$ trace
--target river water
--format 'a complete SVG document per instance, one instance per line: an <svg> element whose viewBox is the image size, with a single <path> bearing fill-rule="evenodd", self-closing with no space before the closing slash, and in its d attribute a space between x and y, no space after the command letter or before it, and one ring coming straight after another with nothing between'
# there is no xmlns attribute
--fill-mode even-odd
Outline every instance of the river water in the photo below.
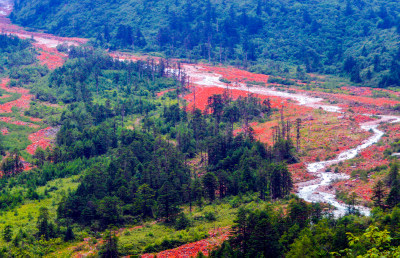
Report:
<svg viewBox="0 0 400 258"><path fill-rule="evenodd" d="M400 117L396 116L380 116L379 120L370 121L359 125L363 130L373 132L373 135L367 139L360 145L352 149L344 151L338 155L334 160L322 161L308 164L307 167L308 172L316 176L317 178L300 184L297 195L301 198L309 202L321 202L328 203L337 208L332 212L335 217L344 216L348 209L347 205L336 200L335 194L319 191L319 187L328 186L336 180L350 179L348 175L339 173L327 172L326 170L328 166L347 160L354 158L364 149L378 142L385 133L377 128L382 123L395 123L400 122ZM263 95L274 96L291 99L297 102L297 104L317 109L322 109L329 112L341 113L341 108L334 105L329 105L322 103L323 99L296 93L285 92L267 88L253 86L249 88L243 84L239 84L235 89L247 91L257 94ZM206 87L219 87L226 88L226 85L219 80L221 76L212 73L202 72L201 69L188 65L185 69L191 77L195 79L195 84ZM371 209L361 206L354 207L359 210L361 214L368 216ZM363 114L369 116L369 114Z"/></svg>
<svg viewBox="0 0 400 258"><path fill-rule="evenodd" d="M395 122L400 122L400 117L392 116L381 116L380 120L360 124L361 128L365 130L372 130L373 135L360 145L355 148L342 152L333 160L311 163L307 165L307 171L313 174L318 178L301 184L298 192L298 196L309 202L323 202L328 203L336 207L334 214L336 217L345 214L347 207L336 200L334 194L318 191L318 187L330 185L334 180L343 179L349 179L348 175L344 174L330 172L326 172L326 168L331 165L354 158L360 151L375 143L377 143L384 134L378 127L380 123ZM262 95L274 96L291 99L302 105L316 109L322 109L329 112L341 112L340 107L333 105L329 105L322 103L323 99L309 96L301 94L285 92L267 88L253 86L249 88L243 84L239 84L234 89L242 90ZM7 0L0 0L0 26L6 32L16 34L21 37L28 37L34 36L40 43L48 45L48 47L54 47L61 42L69 42L68 38L55 37L48 34L27 32L20 27L16 30L9 28L9 20L5 17L12 9L11 1ZM219 80L221 76L214 73L209 73L193 65L184 64L184 71L194 80L195 84L205 87L217 87L226 88L226 85ZM364 207L358 206L358 208L362 214L369 215L369 209ZM70 39L73 44L79 44L85 40Z"/></svg>

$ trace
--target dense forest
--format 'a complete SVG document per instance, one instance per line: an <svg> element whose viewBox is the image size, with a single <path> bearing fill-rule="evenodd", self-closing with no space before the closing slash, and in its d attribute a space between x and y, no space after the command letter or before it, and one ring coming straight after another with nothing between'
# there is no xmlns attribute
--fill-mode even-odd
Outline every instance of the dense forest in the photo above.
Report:
<svg viewBox="0 0 400 258"><path fill-rule="evenodd" d="M22 40L18 38L13 36L8 36L0 33L0 74L4 74L6 71L6 69L10 69L14 68L15 70L21 66L26 65L33 64L36 60L35 51L32 47L30 40Z"/></svg>
<svg viewBox="0 0 400 258"><path fill-rule="evenodd" d="M180 67L166 60L156 63L151 59L134 63L116 61L100 51L71 47L71 57L64 66L33 79L33 83L27 84L38 99L61 103L67 106L56 123L61 125L54 148L43 150L38 148L34 156L36 167L29 174L16 170L1 179L1 212L12 211L25 204L50 198L57 187L47 187L53 180L80 176L76 189L62 194L54 205L57 213L52 217L49 208L41 207L32 229L25 229L6 224L3 229L3 239L8 245L3 245L2 254L35 256L48 254L81 238L84 231L95 236L107 229L144 223L149 220L159 219L167 228L181 232L191 230L196 219L181 207L192 211L226 203L237 211L235 217L231 238L212 253L210 257L315 257L333 254L354 256L368 253L396 255L399 251L392 246L397 246L398 207L399 199L398 184L394 184L387 200L378 185L374 190L377 201L372 218L358 217L353 205L349 205L349 215L338 220L330 216L322 204L309 204L289 194L293 186L286 164L297 162L296 149L293 145L290 122L282 120L277 128L274 146L267 146L254 139L249 122L267 118L279 110L270 107L269 101L261 101L251 94L234 100L227 89L222 95L212 95L208 101L208 108L204 113L197 109L189 110L183 105L184 101L177 92L185 91L186 75L169 74L166 65ZM181 238L165 239L160 243L154 242L142 247L118 244L118 237L107 231L109 237L99 251L99 256L106 257L162 251L186 243ZM205 221L215 221L218 212L214 210L203 214ZM160 98L155 93L170 86L176 89ZM197 157L200 168L195 170L186 161ZM388 177L398 178L398 165L393 165ZM127 129L127 122L141 118L131 129ZM233 134L233 128L243 127L243 133ZM8 159L15 159L20 155L16 153ZM44 186L46 191L37 190Z"/></svg>
<svg viewBox="0 0 400 258"><path fill-rule="evenodd" d="M156 104L153 98L154 92L164 88L172 79L161 76L166 73L159 64L148 65L152 62L122 63L104 55L86 52L85 57L73 59L61 68L55 70L50 76L48 81L50 89L58 91L57 95L66 103L73 102L61 117L61 129L57 136L58 148L48 155L57 158L57 163L84 157L88 159L99 156L108 157L107 162L96 165L88 171L77 191L68 198L58 209L59 218L69 218L84 224L105 228L111 224L115 225L130 222L142 217L164 217L168 220L177 213L179 204L197 201L204 196L212 202L215 198L215 191L218 186L220 198L250 191L259 191L263 197L281 198L288 194L292 186L289 172L282 162L286 160L292 162L294 149L290 138L280 139L273 148L267 149L260 143L251 138L250 134L234 136L232 130L234 123L242 122L244 114L259 116L264 111L267 117L272 110L253 97L233 101L220 95L213 96L210 102L210 115L204 115L198 110L193 113L181 110L177 104L164 106ZM209 168L200 184L196 174L191 176L184 159L192 157L204 151L207 155ZM121 128L125 119L136 114L144 115L144 123L140 131L137 127L132 131ZM119 85L112 94L108 93L110 80ZM181 78L175 78L175 84L182 87ZM105 103L94 103L103 98ZM66 91L71 98L65 99ZM222 126L223 120L228 122ZM261 186L256 182L264 182ZM166 134L170 140L165 140Z"/></svg>
<svg viewBox="0 0 400 258"><path fill-rule="evenodd" d="M301 64L306 71L346 76L356 83L362 83L373 86L385 87L399 85L399 59L398 50L400 2L378 0L370 1L340 1L336 0L310 1L278 1L252 0L245 1L205 0L193 2L184 0L142 1L131 0L111 1L18 0L10 17L15 22L22 25L42 29L58 35L90 37L94 45L113 49L128 49L147 52L161 52L166 55L194 60L202 59L211 62L230 63L244 67L251 67L254 71L281 74L286 68Z"/></svg>
<svg viewBox="0 0 400 258"><path fill-rule="evenodd" d="M18 83L10 83L10 87L21 86L29 87L37 100L65 104L66 108L53 123L61 126L56 138L56 147L44 150L39 147L33 156L36 167L28 174L22 172L20 153L16 150L2 162L2 167L6 174L1 180L2 190L0 197L2 201L1 211L6 212L14 209L28 201L45 199L48 192L43 195L37 192L38 187L44 186L54 179L82 175L78 188L65 195L58 204L56 221L51 220L45 208L40 210L36 233L21 231L14 240L14 248L6 249L14 254L23 253L39 254L30 249L37 239L50 240L60 238L73 240L71 224L97 232L116 226L130 225L157 218L173 226L183 222L179 219L182 205L199 206L229 197L257 192L261 200L275 200L287 196L292 188L292 181L286 163L298 162L291 137L289 122L282 120L275 146L267 146L255 140L249 123L254 120L268 118L275 110L270 107L269 101L262 101L251 95L233 100L228 91L221 95L215 95L209 98L208 111L203 113L197 109L187 111L179 93L186 91L188 78L183 71L176 74L167 72L172 66L179 70L179 65L164 59L157 63L152 60L134 62L120 62L97 50L71 47L68 51L71 57L63 66L52 71L44 70L41 75L9 72ZM196 157L201 158L202 174L194 173L185 161ZM171 87L176 89L160 99L156 96L156 92ZM243 133L233 134L233 128L244 127ZM128 122L138 120L130 130L126 128ZM36 115L33 109L38 107L34 105L25 113ZM25 66L21 71L31 68Z"/></svg>
<svg viewBox="0 0 400 258"><path fill-rule="evenodd" d="M386 165L373 167L381 173L375 184L371 184L371 216L362 216L357 207L355 190L346 200L347 210L344 216L335 219L329 203L309 203L292 194L296 191L290 165L299 165L303 154L299 145L302 134L307 128L307 136L325 129L312 130L310 123L316 118L306 113L304 121L286 115L283 103L273 106L269 96L262 100L248 90L256 85L248 83L246 92L235 97L227 79L220 78L226 85L221 94L208 95L204 111L189 105L184 96L191 91L191 79L175 56L190 62L202 61L228 64L270 75L268 82L290 86L296 83L284 74L324 73L348 77L353 82L384 88L400 85L400 3L395 1L331 0L314 1L276 0L202 0L195 2L179 0L138 1L132 0L69 0L17 0L10 17L13 22L63 36L90 37L89 45L79 46L58 45L56 53L63 53L62 65L54 69L40 65L36 55L50 50L46 48L34 50L33 39L22 40L11 35L0 35L0 78L8 78L0 92L10 94L0 101L2 105L29 93L27 108L12 106L9 113L1 113L0 126L8 125L11 130L0 134L0 257L68 257L81 254L97 257L139 256L146 253L152 254L205 240L214 243L208 257L400 257L400 166L391 155L400 151L400 140L389 142L384 153ZM54 140L46 148L38 147L30 154L22 139L49 128L54 132ZM121 61L108 55L110 50L157 54L157 59L148 58L137 61ZM252 126L275 120L270 144L260 142ZM227 235L220 242L216 240L220 232ZM25 171L26 163L33 165ZM315 114L324 112L320 107Z"/></svg>

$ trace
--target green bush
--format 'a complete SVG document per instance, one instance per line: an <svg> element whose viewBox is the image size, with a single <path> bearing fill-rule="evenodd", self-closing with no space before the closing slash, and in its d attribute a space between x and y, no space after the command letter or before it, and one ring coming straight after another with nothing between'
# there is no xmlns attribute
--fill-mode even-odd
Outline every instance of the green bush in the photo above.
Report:
<svg viewBox="0 0 400 258"><path fill-rule="evenodd" d="M214 212L206 212L204 216L205 219L209 221L216 221L216 216Z"/></svg>
<svg viewBox="0 0 400 258"><path fill-rule="evenodd" d="M190 220L184 213L180 213L177 218L174 225L177 230L181 230L185 229L191 225L191 221Z"/></svg>

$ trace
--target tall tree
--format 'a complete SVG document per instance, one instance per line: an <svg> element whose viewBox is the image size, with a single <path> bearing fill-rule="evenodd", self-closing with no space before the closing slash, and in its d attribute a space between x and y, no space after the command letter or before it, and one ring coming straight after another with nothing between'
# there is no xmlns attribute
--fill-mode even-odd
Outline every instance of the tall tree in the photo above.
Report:
<svg viewBox="0 0 400 258"><path fill-rule="evenodd" d="M393 186L393 185L396 181L398 179L399 171L399 164L396 162L395 162L391 164L390 167L389 173L387 179L387 185L389 186Z"/></svg>
<svg viewBox="0 0 400 258"><path fill-rule="evenodd" d="M146 184L142 184L138 189L136 193L136 198L139 205L141 207L141 211L144 217L153 217L153 210L152 210L154 206L154 198L155 194L153 189L152 189Z"/></svg>
<svg viewBox="0 0 400 258"><path fill-rule="evenodd" d="M39 214L37 222L37 228L38 232L37 234L38 238L39 238L43 237L45 240L49 240L50 237L53 232L51 232L52 229L51 222L49 222L49 212L47 208L43 207L42 206L39 210Z"/></svg>
<svg viewBox="0 0 400 258"><path fill-rule="evenodd" d="M3 234L3 240L7 242L10 242L12 239L12 227L11 225L7 225L4 227Z"/></svg>
<svg viewBox="0 0 400 258"><path fill-rule="evenodd" d="M374 205L383 209L384 207L384 198L385 194L384 183L380 180L374 185L373 190L373 195L371 199L374 201Z"/></svg>
<svg viewBox="0 0 400 258"><path fill-rule="evenodd" d="M207 172L203 177L203 182L204 188L205 188L210 201L211 202L215 200L215 192L217 188L217 182L218 182L217 178L214 173L210 172Z"/></svg>
<svg viewBox="0 0 400 258"><path fill-rule="evenodd" d="M394 207L400 203L400 184L399 179L395 179L393 183L392 181L392 185L390 191L386 200L386 204L390 207Z"/></svg>
<svg viewBox="0 0 400 258"><path fill-rule="evenodd" d="M166 218L167 222L171 220L172 216L176 215L179 211L178 202L179 198L176 190L174 186L168 181L166 181L163 185L159 191L158 204L158 216Z"/></svg>
<svg viewBox="0 0 400 258"><path fill-rule="evenodd" d="M118 238L115 233L115 231L107 231L106 234L106 242L102 247L99 253L101 258L116 258L120 257L118 250Z"/></svg>

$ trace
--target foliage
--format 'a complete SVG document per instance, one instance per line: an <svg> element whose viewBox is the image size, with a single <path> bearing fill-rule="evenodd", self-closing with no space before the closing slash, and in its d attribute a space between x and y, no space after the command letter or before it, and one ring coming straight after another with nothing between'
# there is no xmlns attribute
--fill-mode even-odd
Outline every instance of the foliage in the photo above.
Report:
<svg viewBox="0 0 400 258"><path fill-rule="evenodd" d="M28 65L34 63L36 59L34 50L31 48L31 44L29 40L18 39L18 37L4 34L0 34L0 74L4 74L5 69L20 68L24 65Z"/></svg>
<svg viewBox="0 0 400 258"><path fill-rule="evenodd" d="M142 50L148 52L162 52L170 56L200 59L218 62L230 61L236 64L246 66L257 63L257 70L284 75L288 63L303 66L307 72L315 72L346 75L355 83L366 82L371 85L385 87L399 84L399 58L396 42L400 30L398 17L400 10L399 2L378 0L368 1L344 1L328 0L320 2L292 0L284 2L278 0L268 1L260 0L238 1L174 1L170 0L138 2L131 0L100 2L60 0L56 1L22 0L17 2L11 15L11 20L25 26L34 27L64 36L83 36L95 39L92 44L106 48ZM305 77L299 73L299 78ZM130 13L135 15L124 15Z"/></svg>

